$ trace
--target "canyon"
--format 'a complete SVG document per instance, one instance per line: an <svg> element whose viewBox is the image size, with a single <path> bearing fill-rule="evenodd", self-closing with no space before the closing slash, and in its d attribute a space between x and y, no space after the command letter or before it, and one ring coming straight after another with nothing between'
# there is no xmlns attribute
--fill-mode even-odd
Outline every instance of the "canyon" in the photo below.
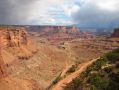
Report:
<svg viewBox="0 0 119 90"><path fill-rule="evenodd" d="M34 90L34 89L36 90L40 90L39 86L37 84L34 80L31 80L21 79L13 77L10 76L10 71L9 73L8 69L13 63L19 59L21 60L22 59L27 59L33 55L33 53L36 53L37 49L34 48L34 46L32 47L31 41L32 40L28 39L27 33L25 29L20 27L0 27L0 90Z"/></svg>
<svg viewBox="0 0 119 90"><path fill-rule="evenodd" d="M30 33L34 36L42 38L47 40L48 41L52 42L52 44L58 44L62 43L66 41L70 41L75 39L82 38L89 39L94 37L94 34L90 32L82 31L80 31L80 29L74 26L32 26L27 29L31 32L33 33Z"/></svg>
<svg viewBox="0 0 119 90"><path fill-rule="evenodd" d="M101 56L102 55L119 47L119 43L118 39L115 39L110 36L111 37L101 36L96 36L94 33L86 31L82 31L78 28L74 26L67 27L65 26L0 26L0 81L1 79L0 85L0 89L3 90L45 90L47 89L52 90L56 84L58 83L54 84L53 83L59 75L68 77L66 73L69 68L75 65L78 67L80 73L81 65L88 64L88 62L92 62L92 60Z"/></svg>
<svg viewBox="0 0 119 90"><path fill-rule="evenodd" d="M13 57L21 59L26 59L30 58L33 54L34 53L38 52L37 51L37 49L34 43L34 45L31 43L33 43L30 37L29 35L28 37L28 35L25 28L23 27L1 27L0 30L0 43L2 43L1 46L2 52L5 53L7 54L5 55L9 55L7 57L11 56L11 58ZM3 58L5 58L4 53L3 55ZM6 61L8 61L7 59Z"/></svg>

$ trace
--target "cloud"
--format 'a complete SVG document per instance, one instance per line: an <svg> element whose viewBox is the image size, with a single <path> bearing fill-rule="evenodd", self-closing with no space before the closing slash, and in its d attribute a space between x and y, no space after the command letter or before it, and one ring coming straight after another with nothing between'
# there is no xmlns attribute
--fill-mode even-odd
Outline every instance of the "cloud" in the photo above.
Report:
<svg viewBox="0 0 119 90"><path fill-rule="evenodd" d="M119 27L119 0L86 0L83 2L84 3L80 5L80 9L77 12L73 13L72 12L72 17L73 17L75 24L76 22L78 26L85 27Z"/></svg>
<svg viewBox="0 0 119 90"><path fill-rule="evenodd" d="M30 13L30 9L32 4L30 4L34 1L32 0L30 0L30 3L29 0L23 0L25 1L17 0L1 0L0 3L0 23L7 24L19 24L17 23L21 24L19 23L23 24L27 23L26 22L25 18L26 20L28 16Z"/></svg>
<svg viewBox="0 0 119 90"><path fill-rule="evenodd" d="M50 25L63 24L67 25L69 24L73 24L73 22L71 22L71 17L67 15L67 13L65 11L66 7L67 9L69 4L71 6L74 2L74 0L0 0L0 23L3 24L40 24L42 25L46 24Z"/></svg>
<svg viewBox="0 0 119 90"><path fill-rule="evenodd" d="M42 25L68 25L77 24L78 26L85 27L115 27L119 26L119 0L0 0L0 24L28 24L37 25L35 24Z"/></svg>

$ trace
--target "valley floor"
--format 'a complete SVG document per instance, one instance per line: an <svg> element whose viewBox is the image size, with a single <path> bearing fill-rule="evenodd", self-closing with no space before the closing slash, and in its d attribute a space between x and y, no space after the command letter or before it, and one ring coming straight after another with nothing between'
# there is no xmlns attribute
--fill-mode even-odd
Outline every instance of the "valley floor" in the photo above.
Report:
<svg viewBox="0 0 119 90"><path fill-rule="evenodd" d="M62 83L68 80L72 80L72 78L74 78L83 71L85 70L85 68L93 61L89 61L100 56L106 52L108 52L109 48L107 48L108 46L108 42L105 47L105 41L101 44L99 43L103 41L98 40L100 41L95 42L95 40L90 40L92 41L86 40L80 40L78 39L70 41L65 41L63 45L53 45L50 41L48 42L44 42L41 40L42 39L37 37L33 39L35 39L37 43L38 52L32 57L28 60L19 60L19 59L12 63L12 65L9 65L8 71L10 72L9 76L12 77L25 80L32 80L36 81L42 90L46 89L61 72L69 66L77 63L82 65L82 67L78 69L80 70L74 73L74 74L67 77L66 80L61 81ZM61 90L59 89L62 84L61 84L53 90ZM111 51L111 48L110 49ZM83 63L85 64L82 64Z"/></svg>

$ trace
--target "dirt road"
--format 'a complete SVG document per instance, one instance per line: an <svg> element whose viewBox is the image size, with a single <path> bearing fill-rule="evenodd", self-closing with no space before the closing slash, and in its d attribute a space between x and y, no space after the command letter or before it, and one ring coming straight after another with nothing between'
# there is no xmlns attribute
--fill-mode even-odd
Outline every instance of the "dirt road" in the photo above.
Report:
<svg viewBox="0 0 119 90"><path fill-rule="evenodd" d="M67 85L66 84L70 83L72 80L79 76L80 76L81 73L85 71L88 66L89 66L99 58L95 58L97 59L94 59L88 62L83 64L78 71L75 72L63 79L64 80L59 81L59 83L52 89L55 90L63 90L63 87Z"/></svg>

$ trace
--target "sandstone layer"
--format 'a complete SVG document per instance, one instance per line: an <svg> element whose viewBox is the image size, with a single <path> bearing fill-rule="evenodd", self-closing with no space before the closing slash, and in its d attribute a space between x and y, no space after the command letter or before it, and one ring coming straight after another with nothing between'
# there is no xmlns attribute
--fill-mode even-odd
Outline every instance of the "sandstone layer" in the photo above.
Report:
<svg viewBox="0 0 119 90"><path fill-rule="evenodd" d="M37 51L32 44L32 42L29 37L26 31L25 32L25 28L19 27L0 27L0 90L41 90L39 86L36 81L29 79L25 79L15 78L10 76L10 74L12 73L8 72L9 65L14 62L18 60L19 59L27 59L33 55L33 53L35 53Z"/></svg>
<svg viewBox="0 0 119 90"><path fill-rule="evenodd" d="M26 28L22 27L0 27L0 39L1 47L0 45L1 49L1 54L6 63L10 63L13 59L18 59L16 58L21 59L29 59L32 55L33 57L33 54L37 52L37 47L36 49L35 43L34 45L30 37L26 31Z"/></svg>

